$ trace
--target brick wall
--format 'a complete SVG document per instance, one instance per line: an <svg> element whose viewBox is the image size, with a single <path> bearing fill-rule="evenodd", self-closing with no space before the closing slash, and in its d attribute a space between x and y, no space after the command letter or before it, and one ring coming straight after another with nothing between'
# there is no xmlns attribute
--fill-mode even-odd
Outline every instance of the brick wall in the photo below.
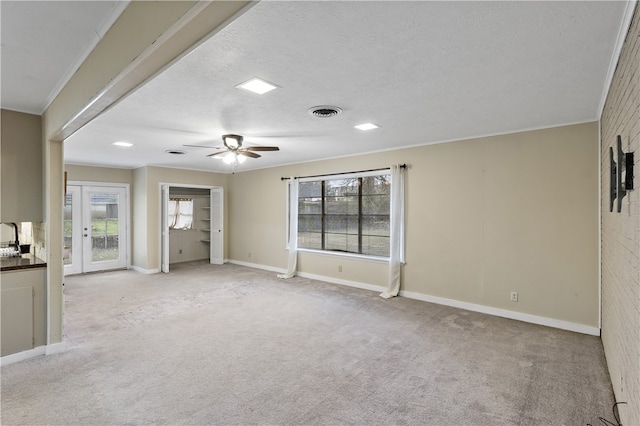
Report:
<svg viewBox="0 0 640 426"><path fill-rule="evenodd" d="M609 212L609 186L610 160L609 147L613 147L615 153L617 135L621 135L623 152L635 152L635 172L634 187L640 186L640 79L640 10L637 4L607 98L601 120L602 222L601 226L602 262L602 339L613 387L617 401L626 401L627 405L620 405L621 423L625 425L640 425L640 188L630 191L623 200L621 213L614 205L614 212ZM616 153L613 158L618 162Z"/></svg>

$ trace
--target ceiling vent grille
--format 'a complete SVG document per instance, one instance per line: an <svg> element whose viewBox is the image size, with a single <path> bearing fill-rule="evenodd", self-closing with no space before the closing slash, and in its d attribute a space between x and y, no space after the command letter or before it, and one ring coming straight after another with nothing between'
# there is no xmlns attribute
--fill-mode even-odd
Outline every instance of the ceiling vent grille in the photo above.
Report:
<svg viewBox="0 0 640 426"><path fill-rule="evenodd" d="M316 117L324 118L328 118L333 117L338 115L342 112L341 108L333 106L324 105L322 106L316 106L309 109L308 112L312 115Z"/></svg>

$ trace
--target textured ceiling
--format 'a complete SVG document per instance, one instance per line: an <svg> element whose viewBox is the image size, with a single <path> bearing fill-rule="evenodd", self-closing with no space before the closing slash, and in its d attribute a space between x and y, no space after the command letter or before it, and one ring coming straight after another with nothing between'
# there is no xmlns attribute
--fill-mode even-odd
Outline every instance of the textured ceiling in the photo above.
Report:
<svg viewBox="0 0 640 426"><path fill-rule="evenodd" d="M248 144L280 146L281 152L266 152L261 159L248 159L237 171L537 128L597 120L627 5L623 2L288 2L263 1L254 6L221 31L150 82L69 138L65 144L65 160L70 163L133 167L156 165L228 172L231 166L205 156L215 150L181 146L185 144L221 145L220 136L225 133L244 134ZM281 86L278 90L259 96L234 88L255 75ZM306 112L311 106L328 104L341 107L344 113L329 119L315 118ZM382 126L366 133L352 127L368 120ZM110 143L121 140L132 142L134 147L127 149L113 147ZM188 154L175 157L164 152L169 149L184 149Z"/></svg>
<svg viewBox="0 0 640 426"><path fill-rule="evenodd" d="M14 1L2 0L0 4L1 25L0 38L2 46L1 55L1 72L2 80L0 100L2 108L41 115L44 111L120 14L127 7L128 1Z"/></svg>

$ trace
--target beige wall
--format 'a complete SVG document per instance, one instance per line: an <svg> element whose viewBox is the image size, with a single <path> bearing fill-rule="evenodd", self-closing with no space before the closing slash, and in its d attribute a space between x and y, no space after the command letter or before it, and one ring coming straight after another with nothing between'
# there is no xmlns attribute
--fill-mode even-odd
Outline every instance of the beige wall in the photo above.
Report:
<svg viewBox="0 0 640 426"><path fill-rule="evenodd" d="M42 120L40 116L12 111L2 109L0 113L1 119L1 146L1 169L2 173L1 186L1 205L0 216L2 222L41 222L44 216L43 211L43 172L42 137Z"/></svg>
<svg viewBox="0 0 640 426"><path fill-rule="evenodd" d="M147 245L145 242L147 238L147 218L148 214L147 203L147 168L143 167L133 170L133 186L135 195L132 199L131 211L132 215L132 265L137 266L143 269L147 269Z"/></svg>
<svg viewBox="0 0 640 426"><path fill-rule="evenodd" d="M68 181L109 182L130 184L131 192L132 265L148 272L156 272L160 266L160 216L161 212L160 197L160 183L201 186L218 186L223 188L227 187L228 175L182 169L155 167L144 167L136 169L125 169L74 165L66 164L65 168L68 174ZM225 237L225 254L227 245ZM225 227L227 219L225 213Z"/></svg>
<svg viewBox="0 0 640 426"><path fill-rule="evenodd" d="M63 142L50 140L44 142L44 154L46 159L45 176L45 222L42 224L45 232L47 269L48 339L47 344L50 345L63 342L63 307L64 303L63 288L63 216L64 184L64 162ZM44 135L48 134L47 120L45 119Z"/></svg>
<svg viewBox="0 0 640 426"><path fill-rule="evenodd" d="M635 176L640 176L640 9L636 6L635 14L624 44L604 108L601 122L602 228L602 338L610 374L617 401L624 401L628 403L619 407L622 425L640 425L640 230L640 189L628 192L623 200L621 212L609 212L609 199L610 147L617 149L617 134L622 137L622 148L624 152L635 152ZM633 184L638 189L639 181L636 177ZM614 158L618 161L617 153Z"/></svg>
<svg viewBox="0 0 640 426"><path fill-rule="evenodd" d="M230 179L229 193L230 213L230 259L279 268L286 268L285 229L285 185L280 176L309 175L386 167L394 163L407 163L406 196L406 257L402 290L519 312L599 328L598 248L598 123L577 125L309 163L235 174ZM307 273L386 287L387 264L304 253L300 257L300 270ZM510 291L519 291L519 302L509 302Z"/></svg>
<svg viewBox="0 0 640 426"><path fill-rule="evenodd" d="M87 166L83 165L65 164L65 170L67 173L67 181L73 181L96 182L115 183L120 183L133 185L133 169Z"/></svg>
<svg viewBox="0 0 640 426"><path fill-rule="evenodd" d="M157 167L147 167L134 170L134 189L137 195L133 205L134 213L134 254L133 265L149 272L160 270L160 251L161 183L192 185L219 186L226 190L229 175L189 170ZM225 212L224 216L225 230L228 226L228 214L226 214L226 207L227 203L225 198ZM227 234L225 231L225 256L228 252Z"/></svg>

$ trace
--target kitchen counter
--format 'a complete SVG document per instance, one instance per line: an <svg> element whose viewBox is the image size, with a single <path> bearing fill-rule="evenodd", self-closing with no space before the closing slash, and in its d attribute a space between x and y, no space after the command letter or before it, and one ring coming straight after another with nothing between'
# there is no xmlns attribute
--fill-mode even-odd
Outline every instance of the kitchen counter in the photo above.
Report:
<svg viewBox="0 0 640 426"><path fill-rule="evenodd" d="M39 268L45 268L47 265L45 261L31 254L24 254L20 257L4 257L0 258L0 271L3 272Z"/></svg>

